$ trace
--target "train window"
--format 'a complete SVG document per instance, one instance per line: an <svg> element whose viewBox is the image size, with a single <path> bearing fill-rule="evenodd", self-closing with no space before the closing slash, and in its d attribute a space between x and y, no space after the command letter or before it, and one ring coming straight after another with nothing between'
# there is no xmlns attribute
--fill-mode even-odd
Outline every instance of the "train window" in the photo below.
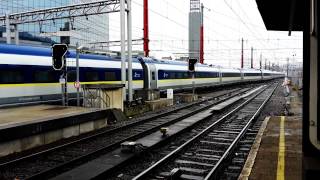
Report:
<svg viewBox="0 0 320 180"><path fill-rule="evenodd" d="M68 82L75 82L76 80L76 71L72 70L74 71L69 71L68 74L67 79L68 77Z"/></svg>
<svg viewBox="0 0 320 180"><path fill-rule="evenodd" d="M174 72L170 72L169 75L169 79L175 79L175 73Z"/></svg>
<svg viewBox="0 0 320 180"><path fill-rule="evenodd" d="M245 73L244 76L260 76L260 74L258 73Z"/></svg>
<svg viewBox="0 0 320 180"><path fill-rule="evenodd" d="M182 72L178 72L176 73L177 77L175 78L179 79L183 79L183 73Z"/></svg>
<svg viewBox="0 0 320 180"><path fill-rule="evenodd" d="M14 70L16 71L1 70L0 73L0 83L23 83L23 73L20 71L18 71Z"/></svg>
<svg viewBox="0 0 320 180"><path fill-rule="evenodd" d="M34 75L34 82L37 83L47 83L54 82L54 76L52 72L53 71L47 71L44 70L40 71L35 71L33 75Z"/></svg>
<svg viewBox="0 0 320 180"><path fill-rule="evenodd" d="M116 76L116 72L107 71L106 73L105 71L105 80L108 81L116 81L117 80Z"/></svg>
<svg viewBox="0 0 320 180"><path fill-rule="evenodd" d="M85 75L86 81L98 81L99 79L99 77L98 72L86 72Z"/></svg>
<svg viewBox="0 0 320 180"><path fill-rule="evenodd" d="M223 77L240 77L240 74L238 73L223 73Z"/></svg>
<svg viewBox="0 0 320 180"><path fill-rule="evenodd" d="M186 72L183 73L183 78L186 79L190 78L189 77L188 73Z"/></svg>

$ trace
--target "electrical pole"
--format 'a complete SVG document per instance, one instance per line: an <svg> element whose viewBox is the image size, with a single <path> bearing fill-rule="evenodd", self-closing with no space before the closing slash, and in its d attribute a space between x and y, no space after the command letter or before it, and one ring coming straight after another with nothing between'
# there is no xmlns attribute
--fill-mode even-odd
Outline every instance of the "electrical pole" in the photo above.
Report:
<svg viewBox="0 0 320 180"><path fill-rule="evenodd" d="M287 58L287 78L289 75L289 58Z"/></svg>
<svg viewBox="0 0 320 180"><path fill-rule="evenodd" d="M78 86L79 84L79 55L80 51L79 53L80 50L78 42L76 44L76 82ZM77 91L77 106L80 106L80 93L79 88L81 87L76 87Z"/></svg>
<svg viewBox="0 0 320 180"><path fill-rule="evenodd" d="M125 0L120 0L120 25L121 49L121 84L124 84L125 86L123 89L122 94L123 92L123 99L125 102L126 98L126 66L125 45L126 44L125 41Z"/></svg>
<svg viewBox="0 0 320 180"><path fill-rule="evenodd" d="M7 12L6 17L6 42L7 44L11 44L11 28L9 15Z"/></svg>
<svg viewBox="0 0 320 180"><path fill-rule="evenodd" d="M143 37L144 43L144 51L145 57L149 57L149 50L150 52L149 47L149 23L148 19L149 21L148 10L148 0L144 0L144 28L143 27L144 33L144 39Z"/></svg>
<svg viewBox="0 0 320 180"><path fill-rule="evenodd" d="M127 27L128 45L127 43L128 47L128 88L129 102L132 102L133 98L133 90L132 73L132 17L131 4L131 0L127 0Z"/></svg>
<svg viewBox="0 0 320 180"><path fill-rule="evenodd" d="M244 44L243 46L244 42L243 37L241 40L241 68L243 68L244 62L244 56L243 52L244 54L243 50L244 46L243 48Z"/></svg>
<svg viewBox="0 0 320 180"><path fill-rule="evenodd" d="M271 70L270 60L269 63L269 70Z"/></svg>
<svg viewBox="0 0 320 180"><path fill-rule="evenodd" d="M253 47L251 47L251 69L253 69Z"/></svg>
<svg viewBox="0 0 320 180"><path fill-rule="evenodd" d="M265 59L265 70L267 70L267 59Z"/></svg>
<svg viewBox="0 0 320 180"><path fill-rule="evenodd" d="M204 6L202 2L201 4L201 18L200 33L200 63L203 64L204 62Z"/></svg>
<svg viewBox="0 0 320 180"><path fill-rule="evenodd" d="M262 52L260 55L260 69L262 69Z"/></svg>

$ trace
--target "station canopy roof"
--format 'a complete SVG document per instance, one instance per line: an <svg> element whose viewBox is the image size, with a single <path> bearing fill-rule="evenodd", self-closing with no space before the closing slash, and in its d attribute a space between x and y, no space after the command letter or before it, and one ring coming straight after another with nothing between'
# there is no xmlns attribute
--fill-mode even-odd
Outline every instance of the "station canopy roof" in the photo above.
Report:
<svg viewBox="0 0 320 180"><path fill-rule="evenodd" d="M305 7L306 3L304 1L306 0L256 0L258 7L266 27L268 30L283 31L303 31L303 27L305 23L306 18L305 17L307 12Z"/></svg>

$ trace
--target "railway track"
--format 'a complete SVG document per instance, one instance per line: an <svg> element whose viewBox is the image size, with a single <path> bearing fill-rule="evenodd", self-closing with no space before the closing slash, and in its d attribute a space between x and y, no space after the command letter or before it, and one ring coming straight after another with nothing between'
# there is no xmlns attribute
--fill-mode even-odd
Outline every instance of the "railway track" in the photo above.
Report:
<svg viewBox="0 0 320 180"><path fill-rule="evenodd" d="M250 88L243 89L237 89L225 92L219 95L212 97L166 112L161 113L141 120L135 120L122 126L115 126L115 127L99 133L70 142L26 156L6 162L0 163L0 174L6 179L12 179L16 178L23 179L45 179L55 174L83 163L104 153L109 152L115 148L120 146L121 143L128 140L141 137L147 134L157 130L161 127L171 124L209 108L216 104L250 90Z"/></svg>
<svg viewBox="0 0 320 180"><path fill-rule="evenodd" d="M273 84L267 87L266 87L254 96L249 98L244 102L210 125L200 130L198 127L199 132L180 146L176 148L164 157L156 162L151 166L133 178L134 180L143 179L173 179L177 178L186 179L219 179L222 173L225 172L233 173L233 169L239 169L239 166L232 166L232 162L236 163L237 160L242 161L242 159L237 159L233 158L231 163L230 160L234 154L235 150L244 151L251 148L248 145L250 140L254 139L254 135L257 131L258 126L252 126L252 124L274 92L278 84ZM225 167L230 168L225 171Z"/></svg>

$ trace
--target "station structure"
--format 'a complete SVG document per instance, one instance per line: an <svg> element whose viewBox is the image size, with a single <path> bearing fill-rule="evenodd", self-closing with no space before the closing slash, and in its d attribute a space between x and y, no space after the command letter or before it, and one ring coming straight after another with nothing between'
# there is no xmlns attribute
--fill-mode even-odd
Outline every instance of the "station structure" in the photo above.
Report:
<svg viewBox="0 0 320 180"><path fill-rule="evenodd" d="M190 0L188 62L159 60L150 57L148 0L143 0L143 45L144 57L132 57L132 0L101 0L58 7L7 14L0 17L0 23L6 27L6 44L12 44L12 36L15 46L3 46L3 54L0 48L0 66L3 55L14 57L10 48L22 48L19 56L25 57L30 56L48 58L48 52L52 56L54 72L68 71L65 58L76 59L76 67L70 66L75 72L74 94L67 96L69 86L67 77L60 76L60 82L31 83L40 87L61 85L63 94L58 101L43 99L52 97L41 94L40 100L32 101L34 97L24 96L18 97L23 103L11 103L15 97L4 97L0 94L0 179L136 179L306 179L319 175L319 134L320 127L317 116L318 105L318 68L317 13L318 5L315 0L306 2L299 0L278 2L274 0L267 1L257 0L258 8L268 30L293 31L303 31L304 40L303 87L299 86L302 80L296 80L287 73L274 71L266 68L262 70L262 55L260 55L260 69L254 69L253 61L254 47L251 48L250 69L244 69L244 39L241 40L241 69L215 67L204 64L204 5L198 0ZM19 34L18 27L22 24L92 16L117 12L120 14L120 57L105 56L82 53L85 47L77 43L74 51L66 51L55 54L55 48L65 44L53 45L51 54L46 48L37 51L37 55L32 54L27 47L19 45ZM81 71L85 70L83 61L91 58L93 63L108 62L111 68L102 69L96 79L80 85ZM20 92L17 88L27 88L31 82L16 84L10 82L0 84L0 93L4 92L10 88L13 93ZM60 36L69 36L64 31ZM113 79L106 83L107 76ZM64 101L63 106L59 105L60 101ZM8 103L1 104L2 99Z"/></svg>

